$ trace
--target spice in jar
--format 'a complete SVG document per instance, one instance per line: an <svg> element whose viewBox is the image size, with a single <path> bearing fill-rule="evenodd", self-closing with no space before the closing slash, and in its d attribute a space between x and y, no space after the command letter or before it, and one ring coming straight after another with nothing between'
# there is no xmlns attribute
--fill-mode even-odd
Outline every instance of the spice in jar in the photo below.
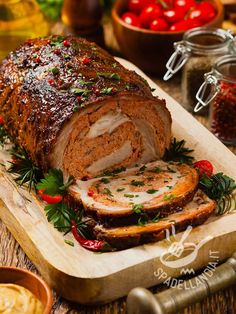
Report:
<svg viewBox="0 0 236 314"><path fill-rule="evenodd" d="M231 144L236 143L236 83L233 83L222 81L220 83L220 90L219 92L212 102L211 107L212 105L211 112L211 131L220 139L227 144Z"/></svg>

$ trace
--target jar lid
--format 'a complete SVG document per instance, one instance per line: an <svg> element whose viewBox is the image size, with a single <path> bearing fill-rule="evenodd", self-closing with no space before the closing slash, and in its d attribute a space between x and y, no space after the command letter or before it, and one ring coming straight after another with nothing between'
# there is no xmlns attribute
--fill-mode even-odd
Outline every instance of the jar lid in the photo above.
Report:
<svg viewBox="0 0 236 314"><path fill-rule="evenodd" d="M200 28L195 28L188 31L184 33L183 40L185 43L187 48L191 49L192 52L197 54L206 55L209 53L219 53L223 51L228 51L229 43L231 43L234 39L233 33L231 31L227 31L219 28L199 27Z"/></svg>

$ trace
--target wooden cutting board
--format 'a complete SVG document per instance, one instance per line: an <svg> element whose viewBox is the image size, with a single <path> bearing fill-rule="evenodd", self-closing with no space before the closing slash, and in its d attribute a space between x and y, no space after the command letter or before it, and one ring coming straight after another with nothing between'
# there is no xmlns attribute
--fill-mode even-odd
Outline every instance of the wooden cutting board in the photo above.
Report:
<svg viewBox="0 0 236 314"><path fill-rule="evenodd" d="M87 251L75 243L74 247L65 244L63 235L54 229L52 225L47 222L42 205L34 195L30 194L22 188L18 188L11 176L1 167L0 172L0 194L1 200L0 217L7 226L28 256L36 266L48 284L66 299L79 302L84 304L101 303L107 302L128 294L131 289L137 286L150 287L164 281L164 277L155 276L160 269L170 277L178 277L182 272L182 267L176 268L171 268L163 264L160 259L170 246L169 241L165 240L157 243L145 245L118 252L98 254ZM173 122L173 133L176 138L186 140L188 146L194 149L196 159L208 159L214 164L216 172L221 171L236 179L236 157L205 128L168 95L132 64L122 59L117 58L124 66L139 73L147 80L151 87L156 88L155 94L162 98L166 99L167 105L172 114ZM207 239L206 243L198 250L195 259L188 265L188 269L200 269L209 263L209 252L218 251L218 261L226 259L236 250L236 212L223 216L214 216L203 225L192 230L187 240L188 243L197 244L202 240ZM8 154L2 150L0 154L0 163L10 159ZM175 241L182 238L182 234L177 234ZM71 235L67 235L66 239L72 239Z"/></svg>

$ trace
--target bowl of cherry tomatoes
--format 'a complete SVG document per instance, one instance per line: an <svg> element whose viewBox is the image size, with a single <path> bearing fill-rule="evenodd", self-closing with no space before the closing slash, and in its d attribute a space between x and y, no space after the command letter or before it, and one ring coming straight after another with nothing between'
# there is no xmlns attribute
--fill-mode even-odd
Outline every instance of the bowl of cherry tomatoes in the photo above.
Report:
<svg viewBox="0 0 236 314"><path fill-rule="evenodd" d="M114 5L112 11L112 16L114 32L121 50L125 57L141 68L144 71L154 74L163 75L166 70L165 65L170 56L173 51L173 43L182 40L184 32L192 28L201 26L220 27L223 21L223 6L220 0L117 0Z"/></svg>

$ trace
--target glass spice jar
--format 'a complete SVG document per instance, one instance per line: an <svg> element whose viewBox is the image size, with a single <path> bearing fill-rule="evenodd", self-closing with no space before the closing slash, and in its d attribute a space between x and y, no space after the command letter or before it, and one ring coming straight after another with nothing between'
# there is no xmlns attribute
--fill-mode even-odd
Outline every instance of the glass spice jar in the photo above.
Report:
<svg viewBox="0 0 236 314"><path fill-rule="evenodd" d="M166 80L170 79L173 75L183 67L181 85L183 106L189 111L193 113L196 102L195 96L199 88L201 82L204 78L204 74L210 71L216 59L226 54L233 53L236 51L234 37L231 31L226 31L222 29L216 28L198 27L185 32L183 37L183 41L174 43L175 51L170 58L166 65L167 71L163 79ZM207 107L199 113L203 114L207 114Z"/></svg>
<svg viewBox="0 0 236 314"><path fill-rule="evenodd" d="M193 111L198 112L210 104L210 126L211 130L223 143L231 145L236 145L236 55L228 55L218 59L212 68L211 72L205 74L205 80L199 89L196 95L196 98L198 102Z"/></svg>

